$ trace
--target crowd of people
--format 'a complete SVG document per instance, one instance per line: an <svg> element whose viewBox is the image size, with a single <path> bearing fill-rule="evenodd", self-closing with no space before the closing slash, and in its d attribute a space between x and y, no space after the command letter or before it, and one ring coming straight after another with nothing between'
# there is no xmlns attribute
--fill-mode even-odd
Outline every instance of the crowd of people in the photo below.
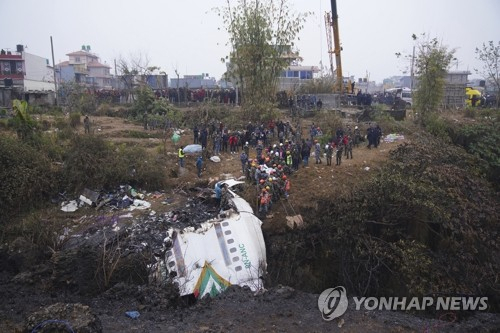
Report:
<svg viewBox="0 0 500 333"><path fill-rule="evenodd" d="M353 149L359 147L362 142L368 141L366 148L378 147L383 130L376 124L369 126L364 136L358 126L352 128L348 125L344 128L338 128L333 135L327 137L320 128L313 123L310 128L308 138L301 138L302 130L299 124L293 126L288 122L279 120L258 124L248 123L244 129L231 130L221 122L212 122L208 125L194 126L193 131L193 143L201 145L203 150L211 148L211 155L229 154L238 155L241 166L241 170L248 182L254 184L256 188L258 212L262 215L266 215L278 200L289 198L291 187L291 181L290 176L301 167L308 167L309 159L313 155L316 164L321 164L325 161L326 166L331 166L334 155L337 167L341 165L343 156L347 159L353 159ZM224 188L219 184L216 189L216 195ZM183 158L180 147L179 154L180 162L183 166ZM198 169L198 177L202 170Z"/></svg>

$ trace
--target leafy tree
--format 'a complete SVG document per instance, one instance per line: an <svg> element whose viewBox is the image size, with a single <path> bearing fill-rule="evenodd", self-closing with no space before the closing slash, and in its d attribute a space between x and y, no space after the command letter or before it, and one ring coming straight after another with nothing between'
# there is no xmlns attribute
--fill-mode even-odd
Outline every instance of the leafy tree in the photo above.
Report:
<svg viewBox="0 0 500 333"><path fill-rule="evenodd" d="M155 71L159 71L160 67L151 65L148 55L139 54L134 56L131 55L129 60L122 57L119 58L118 63L118 68L121 74L120 78L128 94L128 101L134 101L134 88L138 85L145 85L147 81L147 77L154 74Z"/></svg>
<svg viewBox="0 0 500 333"><path fill-rule="evenodd" d="M294 42L303 26L307 13L293 14L286 0L239 0L234 8L229 0L227 0L227 5L221 12L228 32L230 36L229 41L232 48L231 54L222 61L229 60L230 64L226 77L234 81L241 88L242 105L250 118L261 118L265 112L270 111L276 98L277 80L279 75L291 61L300 58L292 50Z"/></svg>
<svg viewBox="0 0 500 333"><path fill-rule="evenodd" d="M60 100L66 107L70 112L78 112L84 115L91 115L96 111L97 107L97 100L94 94L87 93L86 87L82 85L75 82L65 82L60 85L59 89Z"/></svg>
<svg viewBox="0 0 500 333"><path fill-rule="evenodd" d="M482 70L475 70L480 73L494 85L496 89L497 93L497 109L500 105L500 41L498 41L496 45L493 41L489 41L488 44L484 43L481 48L476 48L475 52L478 60L482 61L483 65Z"/></svg>
<svg viewBox="0 0 500 333"><path fill-rule="evenodd" d="M134 107L135 115L139 114L150 113L153 109L155 98L154 94L152 90L148 85L142 85L136 89L136 94L137 98L134 103Z"/></svg>
<svg viewBox="0 0 500 333"><path fill-rule="evenodd" d="M454 54L455 50L450 50L435 38L429 40L423 33L422 38L417 44L418 54L415 63L415 72L418 79L418 84L414 96L415 109L420 115L424 119L430 112L435 111L441 102L444 94L445 80L446 73ZM413 39L418 39L414 34Z"/></svg>

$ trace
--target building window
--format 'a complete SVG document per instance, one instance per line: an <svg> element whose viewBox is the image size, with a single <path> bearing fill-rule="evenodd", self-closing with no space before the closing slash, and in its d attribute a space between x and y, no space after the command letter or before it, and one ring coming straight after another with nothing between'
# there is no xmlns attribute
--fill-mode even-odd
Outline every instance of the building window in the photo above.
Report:
<svg viewBox="0 0 500 333"><path fill-rule="evenodd" d="M9 74L11 73L11 69L10 64L9 62L2 62L1 65L2 74Z"/></svg>
<svg viewBox="0 0 500 333"><path fill-rule="evenodd" d="M75 57L75 61L76 63L80 63L81 61L80 57Z"/></svg>
<svg viewBox="0 0 500 333"><path fill-rule="evenodd" d="M312 79L312 72L310 71L301 71L300 74L300 79Z"/></svg>

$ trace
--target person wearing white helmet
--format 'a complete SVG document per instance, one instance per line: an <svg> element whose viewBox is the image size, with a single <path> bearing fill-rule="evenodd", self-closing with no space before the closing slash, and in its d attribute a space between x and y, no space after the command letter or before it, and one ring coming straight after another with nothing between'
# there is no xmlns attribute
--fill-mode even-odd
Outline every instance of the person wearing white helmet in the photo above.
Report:
<svg viewBox="0 0 500 333"><path fill-rule="evenodd" d="M327 166L331 166L332 165L333 149L333 145L330 143L325 146L326 154Z"/></svg>
<svg viewBox="0 0 500 333"><path fill-rule="evenodd" d="M359 147L359 144L361 140L361 136L359 127L357 126L355 126L354 133L354 145L356 148Z"/></svg>
<svg viewBox="0 0 500 333"><path fill-rule="evenodd" d="M243 150L248 157L249 155L249 145L248 141L246 142L245 143L243 147Z"/></svg>

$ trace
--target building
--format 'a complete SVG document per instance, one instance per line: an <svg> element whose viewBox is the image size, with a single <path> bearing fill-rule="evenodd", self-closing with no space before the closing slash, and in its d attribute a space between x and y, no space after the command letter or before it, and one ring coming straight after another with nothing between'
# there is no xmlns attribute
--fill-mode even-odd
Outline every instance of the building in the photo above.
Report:
<svg viewBox="0 0 500 333"><path fill-rule="evenodd" d="M81 50L74 52L68 53L69 60L60 63L56 65L57 77L58 82L75 82L99 89L111 89L114 85L114 79L110 72L111 67L109 65L101 63L99 57L95 54L90 52L90 46L82 46Z"/></svg>
<svg viewBox="0 0 500 333"><path fill-rule="evenodd" d="M305 83L310 82L319 72L319 68L316 66L304 66L292 63L292 64L288 66L286 70L282 71L278 79L279 84L278 91L296 91L299 87Z"/></svg>
<svg viewBox="0 0 500 333"><path fill-rule="evenodd" d="M16 52L1 50L0 53L0 106L6 107L10 108L12 99L20 99L28 101L32 105L50 104L51 106L55 101L55 88L53 72L53 68L49 63L49 59L26 52L23 45L16 45Z"/></svg>
<svg viewBox="0 0 500 333"><path fill-rule="evenodd" d="M170 87L175 88L180 87L178 88L199 89L212 89L218 87L215 78L211 77L207 74L204 73L200 75L186 75L182 78L172 78L170 81Z"/></svg>
<svg viewBox="0 0 500 333"><path fill-rule="evenodd" d="M468 80L468 76L471 73L467 71L451 71L447 73L445 80L446 81L445 86L443 100L443 107L448 108L461 108L465 107L466 93L466 89Z"/></svg>

